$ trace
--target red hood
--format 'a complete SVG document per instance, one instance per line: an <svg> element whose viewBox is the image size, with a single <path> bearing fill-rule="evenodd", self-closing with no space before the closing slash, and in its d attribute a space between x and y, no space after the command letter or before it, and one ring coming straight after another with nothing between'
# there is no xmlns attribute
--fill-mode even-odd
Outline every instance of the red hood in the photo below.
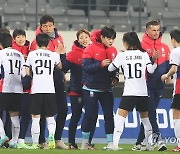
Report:
<svg viewBox="0 0 180 154"><path fill-rule="evenodd" d="M97 45L101 48L105 48L104 44L100 43L101 41L101 37L100 39L101 34L101 30L93 30L95 31L91 32L90 37L92 42ZM108 59L113 60L117 54L117 50L112 46L111 47L107 47L106 50L106 55Z"/></svg>
<svg viewBox="0 0 180 154"><path fill-rule="evenodd" d="M48 50L49 50L54 52L55 50L55 46L56 48L59 44L60 43L64 44L63 41L62 37L61 36L60 34L59 36L57 29L55 28L54 30L55 34L55 38L52 38L49 43L48 46ZM35 38L31 44L30 51L36 50L36 40ZM42 33L40 26L36 29L36 35L40 33Z"/></svg>
<svg viewBox="0 0 180 154"><path fill-rule="evenodd" d="M101 37L100 39L101 34L101 30L93 30L95 31L91 32L90 37L91 41L98 46L102 48L105 48L104 44L101 43Z"/></svg>
<svg viewBox="0 0 180 154"><path fill-rule="evenodd" d="M17 50L21 52L23 54L28 55L29 51L30 42L26 40L26 44L25 42L24 46L21 46L17 45L15 41L13 39L12 41L12 48Z"/></svg>
<svg viewBox="0 0 180 154"><path fill-rule="evenodd" d="M101 30L94 30L92 33L91 31L90 38L93 43L97 43L97 40L99 43L101 39L100 38L101 34Z"/></svg>
<svg viewBox="0 0 180 154"><path fill-rule="evenodd" d="M169 51L170 53L169 47L165 44L161 42L162 36L161 34L160 37L157 39L156 40L150 39L148 35L147 34L143 34L145 35L143 36L141 44L143 49L146 50L146 51L149 55L151 58L155 50L159 51L159 55L158 62L160 64L167 60L169 57Z"/></svg>
<svg viewBox="0 0 180 154"><path fill-rule="evenodd" d="M40 33L42 33L40 26L38 26L36 30L36 36Z"/></svg>
<svg viewBox="0 0 180 154"><path fill-rule="evenodd" d="M73 50L78 51L79 51L83 52L84 48L84 47L80 45L77 41L78 40L74 41L74 43L72 47L72 51L75 51Z"/></svg>
<svg viewBox="0 0 180 154"><path fill-rule="evenodd" d="M85 48L82 47L77 41L78 40L74 41L74 43L72 47L72 51L68 52L66 56L66 59L70 61L71 62L78 64L82 64L82 55Z"/></svg>
<svg viewBox="0 0 180 154"><path fill-rule="evenodd" d="M142 42L143 42L149 45L149 46L153 46L154 45L154 41L156 41L156 45L161 44L162 35L160 35L160 37L158 39L154 40L150 38L147 34L148 33L145 33L142 38Z"/></svg>

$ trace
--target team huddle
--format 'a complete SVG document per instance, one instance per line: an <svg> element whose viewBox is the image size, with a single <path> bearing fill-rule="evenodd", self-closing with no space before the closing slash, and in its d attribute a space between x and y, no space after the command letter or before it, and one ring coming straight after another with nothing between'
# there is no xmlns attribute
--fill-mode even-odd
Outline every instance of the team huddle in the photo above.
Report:
<svg viewBox="0 0 180 154"><path fill-rule="evenodd" d="M129 112L135 108L140 113L141 125L138 139L132 150L137 151L153 151L156 146L158 151L164 151L168 149L163 142L157 123L156 114L156 109L159 103L165 83L171 82L172 75L174 78L174 93L171 107L173 110L174 130L176 138L180 140L180 133L178 129L180 126L180 106L178 102L180 99L179 66L180 68L180 30L172 30L170 34L172 44L174 48L171 52L166 44L161 42L162 35L160 32L160 25L159 21L154 20L146 22L146 31L141 42L138 37L136 32L128 32L123 35L122 41L126 50L118 52L113 45L116 36L116 32L113 27L105 27L100 30L96 30L90 33L87 29L80 29L76 34L77 38L72 45L72 50L66 53L62 37L58 33L55 27L53 17L49 15L43 15L40 20L40 25L37 29L36 33L36 37L31 44L26 39L26 34L24 30L18 29L14 29L12 37L8 31L0 31L0 54L1 76L0 110L9 114L12 127L10 131L4 125L2 119L0 119L0 147L7 146L10 148L27 149L52 149L56 148L63 149L74 149L91 150L96 149L91 142L95 131L98 114L99 102L102 108L104 116L104 124L107 141L107 146L102 149L107 150L120 150L119 141L124 129L125 120ZM67 107L65 87L65 74L70 70L70 82L68 92L70 100L72 114L69 125L68 140L69 146L65 145L61 138L67 114ZM119 71L122 70L125 80L124 85L124 89L121 101L115 116L113 114L114 99L112 89L119 81ZM82 143L80 149L76 143L76 129L81 117L83 107L85 111L81 125L82 135ZM32 146L25 144L25 137L28 125L32 118L31 130ZM45 140L45 127L47 123L49 138ZM156 142L152 143L151 138L155 133L157 136ZM172 151L180 151L180 143L176 143L179 144Z"/></svg>

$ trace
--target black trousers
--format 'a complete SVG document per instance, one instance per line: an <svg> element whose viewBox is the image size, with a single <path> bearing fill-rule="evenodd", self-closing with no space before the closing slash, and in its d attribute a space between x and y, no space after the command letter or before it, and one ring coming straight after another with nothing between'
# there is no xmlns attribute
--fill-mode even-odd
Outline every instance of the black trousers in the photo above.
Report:
<svg viewBox="0 0 180 154"><path fill-rule="evenodd" d="M70 120L69 127L68 142L73 145L75 144L75 139L77 127L78 123L80 120L82 114L82 110L84 105L83 97L79 96L70 96L70 101L71 105L72 115ZM93 115L93 118L90 131L89 143L91 143L94 133L96 126L96 124L98 116L98 104L97 103L95 107L94 108L94 109L97 114L96 113L94 117Z"/></svg>

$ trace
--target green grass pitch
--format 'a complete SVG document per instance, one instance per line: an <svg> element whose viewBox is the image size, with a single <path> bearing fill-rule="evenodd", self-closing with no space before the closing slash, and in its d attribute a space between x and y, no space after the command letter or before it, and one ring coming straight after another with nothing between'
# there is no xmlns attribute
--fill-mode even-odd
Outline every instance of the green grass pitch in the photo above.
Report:
<svg viewBox="0 0 180 154"><path fill-rule="evenodd" d="M130 149L134 146L131 144L123 144L119 146L123 148L123 150L117 151L106 151L101 149L106 145L102 144L97 144L95 145L97 149L98 150L59 150L61 149L45 150L40 149L34 150L16 149L0 149L0 154L114 154L118 153L127 154L160 154L168 154L172 152L170 152L175 146L170 145L166 146L168 147L168 150L163 152L159 152L156 148L154 151L133 151Z"/></svg>

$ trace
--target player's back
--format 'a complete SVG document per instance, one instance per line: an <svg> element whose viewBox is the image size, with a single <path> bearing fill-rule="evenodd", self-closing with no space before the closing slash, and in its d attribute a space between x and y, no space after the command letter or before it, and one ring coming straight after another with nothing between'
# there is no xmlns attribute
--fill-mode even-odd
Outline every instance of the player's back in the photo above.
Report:
<svg viewBox="0 0 180 154"><path fill-rule="evenodd" d="M147 96L147 92L146 77L146 67L147 63L150 63L150 61L147 53L146 52L142 52L138 50L130 50L122 53L121 62L122 60L121 64L124 74L125 80L125 84L124 91L123 95L140 96Z"/></svg>
<svg viewBox="0 0 180 154"><path fill-rule="evenodd" d="M53 75L54 67L60 62L60 58L58 54L57 53L42 49L38 49L31 52L29 54L26 62L27 66L30 66L32 70L33 74L32 91L32 93L55 93L54 86Z"/></svg>
<svg viewBox="0 0 180 154"><path fill-rule="evenodd" d="M173 75L174 83L174 90L173 94L180 94L180 47L178 47L174 48L171 52L170 59L170 64L173 65L177 65L178 67L177 72Z"/></svg>
<svg viewBox="0 0 180 154"><path fill-rule="evenodd" d="M3 71L1 72L4 72L3 77L4 75L4 80L2 90L2 92L9 93L22 93L23 91L23 89L21 81L22 69L25 62L24 59L23 54L18 51L14 49L10 48L6 48L2 50L1 49L0 56L0 63L2 66Z"/></svg>

